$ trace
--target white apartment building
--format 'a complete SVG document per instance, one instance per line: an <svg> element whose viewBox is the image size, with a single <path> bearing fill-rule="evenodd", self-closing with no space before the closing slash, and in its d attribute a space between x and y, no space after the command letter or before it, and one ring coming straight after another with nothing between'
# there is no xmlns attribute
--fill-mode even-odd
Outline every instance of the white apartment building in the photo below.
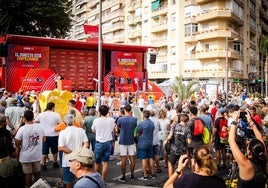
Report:
<svg viewBox="0 0 268 188"><path fill-rule="evenodd" d="M259 46L260 36L268 34L268 0L102 0L102 29L104 42L109 43L121 43L152 46L154 47L157 55L155 64L147 64L147 68L149 75L149 79L158 82L177 76L181 76L187 80L198 78L203 85L214 85L219 91L226 90L226 78L228 78L228 90L233 91L237 90L260 91L261 85L258 81L263 80L263 62L260 57ZM73 23L73 27L69 38L82 40L86 37L83 32L83 25L86 19L90 25L99 25L99 0L74 0L71 11L74 16Z"/></svg>

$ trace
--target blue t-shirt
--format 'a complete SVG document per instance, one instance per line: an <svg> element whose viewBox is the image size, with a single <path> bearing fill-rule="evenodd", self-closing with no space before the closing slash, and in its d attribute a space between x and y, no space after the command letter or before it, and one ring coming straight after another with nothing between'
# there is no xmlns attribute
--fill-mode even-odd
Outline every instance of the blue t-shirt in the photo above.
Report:
<svg viewBox="0 0 268 188"><path fill-rule="evenodd" d="M139 133L138 146L138 148L143 149L148 149L152 147L153 145L153 134L155 127L153 122L149 119L145 119L144 121L140 122L137 129L137 133Z"/></svg>
<svg viewBox="0 0 268 188"><path fill-rule="evenodd" d="M137 118L132 116L123 116L119 118L117 122L117 126L120 128L120 132L119 143L121 145L130 145L134 144L134 131L137 125Z"/></svg>
<svg viewBox="0 0 268 188"><path fill-rule="evenodd" d="M100 174L98 173L91 173L84 176L89 176L95 180L99 185L99 186L93 181L90 179L83 176L84 177L79 178L77 182L75 184L73 188L97 188L102 187L100 188L105 188L107 187Z"/></svg>

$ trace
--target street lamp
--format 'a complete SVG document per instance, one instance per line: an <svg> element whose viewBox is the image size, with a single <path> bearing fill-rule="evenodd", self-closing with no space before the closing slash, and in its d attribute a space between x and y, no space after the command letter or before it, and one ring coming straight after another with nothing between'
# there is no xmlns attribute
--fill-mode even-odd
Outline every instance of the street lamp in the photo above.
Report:
<svg viewBox="0 0 268 188"><path fill-rule="evenodd" d="M97 108L99 108L100 104L100 99L102 87L102 57L102 0L100 0L99 3L99 25L98 42L98 83L97 81L98 85L98 95L97 104Z"/></svg>
<svg viewBox="0 0 268 188"><path fill-rule="evenodd" d="M226 106L228 103L228 95L229 91L228 82L229 66L228 59L228 42L237 41L240 39L236 38L235 38L231 40L228 40L228 36L226 36L226 45L225 43L226 49L226 66L225 64L226 70L226 76L225 80L226 84L225 82L226 92Z"/></svg>

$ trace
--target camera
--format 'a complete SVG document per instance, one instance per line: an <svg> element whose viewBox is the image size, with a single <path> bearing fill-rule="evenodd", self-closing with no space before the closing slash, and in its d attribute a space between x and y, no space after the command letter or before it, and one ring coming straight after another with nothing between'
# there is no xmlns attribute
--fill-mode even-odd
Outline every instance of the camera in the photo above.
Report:
<svg viewBox="0 0 268 188"><path fill-rule="evenodd" d="M239 118L244 119L246 119L246 116L247 112L243 111L241 112L240 113Z"/></svg>
<svg viewBox="0 0 268 188"><path fill-rule="evenodd" d="M192 147L188 147L188 156L192 158L193 158L193 154L194 148Z"/></svg>

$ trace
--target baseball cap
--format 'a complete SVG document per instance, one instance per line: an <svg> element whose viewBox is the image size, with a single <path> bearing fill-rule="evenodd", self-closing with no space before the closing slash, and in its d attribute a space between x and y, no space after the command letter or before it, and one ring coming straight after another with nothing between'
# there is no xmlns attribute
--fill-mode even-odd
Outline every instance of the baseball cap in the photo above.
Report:
<svg viewBox="0 0 268 188"><path fill-rule="evenodd" d="M225 108L221 107L221 109L220 107L218 111L223 114L225 113Z"/></svg>
<svg viewBox="0 0 268 188"><path fill-rule="evenodd" d="M84 164L88 164L89 165L94 164L94 153L90 150L87 148L76 148L73 152L67 155L67 159L70 160L68 161L75 160Z"/></svg>

